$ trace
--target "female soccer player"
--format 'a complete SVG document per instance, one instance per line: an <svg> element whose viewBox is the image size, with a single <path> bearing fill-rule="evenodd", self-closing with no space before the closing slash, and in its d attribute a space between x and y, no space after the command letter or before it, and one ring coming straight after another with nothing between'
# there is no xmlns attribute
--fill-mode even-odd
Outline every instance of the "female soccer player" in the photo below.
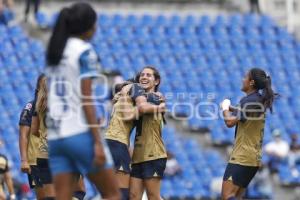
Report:
<svg viewBox="0 0 300 200"><path fill-rule="evenodd" d="M39 137L39 142L36 155L36 161L39 173L39 179L43 185L44 199L50 200L55 198L55 194L53 186L51 174L48 163L48 152L47 137L47 133L45 121L47 104L47 90L46 75L40 81L40 85L37 96L35 107L35 111L32 118L31 129L32 133L38 137Z"/></svg>
<svg viewBox="0 0 300 200"><path fill-rule="evenodd" d="M145 91L139 84L131 82L125 82L125 83L116 85L113 110L108 128L106 134L106 140L112 154L113 159L115 164L116 171L116 175L118 180L120 189L122 193L122 200L129 200L130 161L131 161L129 150L129 142L130 134L134 126L134 120L138 118L138 116L146 113L161 112L165 112L165 107L164 103L159 105L155 105L148 103L145 95Z"/></svg>
<svg viewBox="0 0 300 200"><path fill-rule="evenodd" d="M43 76L40 81L39 89L37 95L35 106L35 110L33 114L31 126L32 132L35 135L39 138L39 141L36 156L36 160L38 171L38 177L43 187L43 191L45 199L49 200L54 199L55 194L52 182L51 174L48 162L48 152L47 135L46 120L47 98L48 93L47 89L46 76ZM73 197L79 200L83 200L85 193L85 189L82 177L78 173L74 178L78 179L77 183Z"/></svg>
<svg viewBox="0 0 300 200"><path fill-rule="evenodd" d="M130 199L137 200L141 200L145 188L149 200L160 200L160 184L166 165L167 155L165 147L161 137L162 131L163 115L159 111L154 114L145 114L139 117L138 121L136 123L136 132L132 162L132 166L130 182ZM137 78L143 89L148 93L153 93L157 91L161 80L159 72L153 67L146 66L139 74ZM156 105L160 105L160 98L158 97L147 100Z"/></svg>
<svg viewBox="0 0 300 200"><path fill-rule="evenodd" d="M61 11L58 18L51 37L49 43L46 56L47 64L47 71L49 79L48 108L49 110L47 115L49 154L51 172L54 178L54 182L57 200L70 200L75 182L73 175L79 173L86 175L95 185L104 199L120 199L120 195L114 173L112 159L105 142L100 135L99 127L97 126L97 122L92 94L92 78L99 76L99 60L89 41L95 33L97 15L93 8L87 3L75 3L71 7L65 8Z"/></svg>
<svg viewBox="0 0 300 200"><path fill-rule="evenodd" d="M35 99L27 103L23 109L20 116L19 125L20 134L19 141L19 145L21 160L21 171L28 174L28 178L30 187L35 190L36 195L37 199L43 199L44 197L43 186L40 180L38 168L36 162L36 157L37 149L39 145L39 138L32 134L31 129L31 123L35 105L37 94L41 85L42 79L46 76L42 73L37 80L35 92Z"/></svg>
<svg viewBox="0 0 300 200"><path fill-rule="evenodd" d="M262 147L265 122L265 113L268 107L272 113L272 104L276 95L273 91L271 85L271 79L262 69L256 68L252 68L246 75L243 80L242 91L246 93L246 96L241 99L238 108L234 108L230 106L230 100L226 99L220 104L223 111L224 119L227 127L236 127L235 142L227 167L224 174L222 188L222 199L227 200L233 200L241 198L242 195L245 189L255 175L261 163Z"/></svg>

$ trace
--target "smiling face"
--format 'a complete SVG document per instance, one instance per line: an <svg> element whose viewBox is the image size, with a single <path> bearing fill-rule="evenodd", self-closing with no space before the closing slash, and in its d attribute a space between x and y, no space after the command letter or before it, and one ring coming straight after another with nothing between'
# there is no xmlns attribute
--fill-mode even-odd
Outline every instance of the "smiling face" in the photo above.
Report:
<svg viewBox="0 0 300 200"><path fill-rule="evenodd" d="M140 74L139 77L139 81L140 85L144 88L146 92L153 92L155 91L155 87L158 85L160 80L156 80L154 75L154 71L152 69L148 68L144 68Z"/></svg>

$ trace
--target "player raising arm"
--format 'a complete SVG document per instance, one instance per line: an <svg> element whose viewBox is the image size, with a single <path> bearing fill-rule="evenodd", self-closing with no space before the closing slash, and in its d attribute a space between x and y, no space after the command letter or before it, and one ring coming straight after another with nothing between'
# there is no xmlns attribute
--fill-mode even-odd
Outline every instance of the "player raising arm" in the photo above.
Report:
<svg viewBox="0 0 300 200"><path fill-rule="evenodd" d="M222 200L234 200L242 198L243 193L252 179L255 175L259 168L261 163L262 149L264 131L266 110L269 109L272 113L272 107L273 101L276 95L273 91L271 85L271 79L262 69L256 68L252 68L245 76L243 80L242 91L247 95L240 100L239 106L235 108L231 107L230 99L226 99L220 104L223 111L225 124L229 127L235 127L235 140L233 150L230 156L229 162L224 174L222 188Z"/></svg>

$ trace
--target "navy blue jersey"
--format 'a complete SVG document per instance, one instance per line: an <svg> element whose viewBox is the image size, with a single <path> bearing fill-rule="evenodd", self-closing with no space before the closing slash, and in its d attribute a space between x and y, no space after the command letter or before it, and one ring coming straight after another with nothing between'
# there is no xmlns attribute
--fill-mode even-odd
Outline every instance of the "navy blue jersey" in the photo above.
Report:
<svg viewBox="0 0 300 200"><path fill-rule="evenodd" d="M242 98L239 103L238 108L236 112L234 112L234 115L238 117L239 121L244 122L247 120L247 117L254 117L252 116L248 116L250 115L249 113L253 114L251 115L255 114L259 117L264 111L264 108L262 102L262 97L260 93L258 92L254 92ZM257 110L257 112L254 111ZM250 112L247 112L248 111Z"/></svg>
<svg viewBox="0 0 300 200"><path fill-rule="evenodd" d="M155 105L159 105L161 103L160 98L159 96L153 93L147 93L146 97L147 95L147 102L151 103Z"/></svg>
<svg viewBox="0 0 300 200"><path fill-rule="evenodd" d="M27 103L23 109L20 116L19 125L28 126L30 127L31 126L31 122L33 114L35 111L34 112L35 102L33 101L31 101Z"/></svg>
<svg viewBox="0 0 300 200"><path fill-rule="evenodd" d="M260 166L261 162L262 152L262 148L264 132L265 120L265 110L262 97L259 92L254 92L241 99L239 107L236 113L239 121L237 123L235 133L235 140L233 150L231 154L229 162L233 164L236 164L244 166L249 166L256 167ZM255 172L254 170L252 176L249 176L249 180L254 176ZM230 174L233 176L235 174Z"/></svg>
<svg viewBox="0 0 300 200"><path fill-rule="evenodd" d="M145 96L145 91L139 84L135 83L134 83L131 88L129 92L129 94L132 98L134 102L135 101L137 97L141 96Z"/></svg>

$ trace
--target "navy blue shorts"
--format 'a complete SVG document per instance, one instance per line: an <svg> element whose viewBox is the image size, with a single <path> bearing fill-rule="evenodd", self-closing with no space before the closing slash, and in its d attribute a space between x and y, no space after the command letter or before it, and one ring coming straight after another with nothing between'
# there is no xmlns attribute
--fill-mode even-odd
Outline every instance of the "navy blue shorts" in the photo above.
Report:
<svg viewBox="0 0 300 200"><path fill-rule="evenodd" d="M161 178L163 177L166 166L167 159L165 158L160 158L162 159L153 160L140 163L132 164L131 167L131 177L142 179L155 178Z"/></svg>
<svg viewBox="0 0 300 200"><path fill-rule="evenodd" d="M52 184L52 177L49 165L49 163L48 159L41 158L37 158L37 165L39 172L40 179L42 184Z"/></svg>
<svg viewBox="0 0 300 200"><path fill-rule="evenodd" d="M118 141L109 139L106 139L107 144L109 148L115 165L115 169L118 171L121 171L128 174L130 173L130 164L131 160L129 152L127 145Z"/></svg>
<svg viewBox="0 0 300 200"><path fill-rule="evenodd" d="M38 167L35 165L30 165L30 168L31 172L32 173L28 174L28 178L29 184L31 189L39 187L42 187L43 186L42 182L40 178L39 171Z"/></svg>
<svg viewBox="0 0 300 200"><path fill-rule="evenodd" d="M246 166L240 165L238 164L228 163L223 177L223 181L232 181L234 185L235 185L239 186L243 188L247 188L249 184L257 172L259 168L260 167Z"/></svg>

